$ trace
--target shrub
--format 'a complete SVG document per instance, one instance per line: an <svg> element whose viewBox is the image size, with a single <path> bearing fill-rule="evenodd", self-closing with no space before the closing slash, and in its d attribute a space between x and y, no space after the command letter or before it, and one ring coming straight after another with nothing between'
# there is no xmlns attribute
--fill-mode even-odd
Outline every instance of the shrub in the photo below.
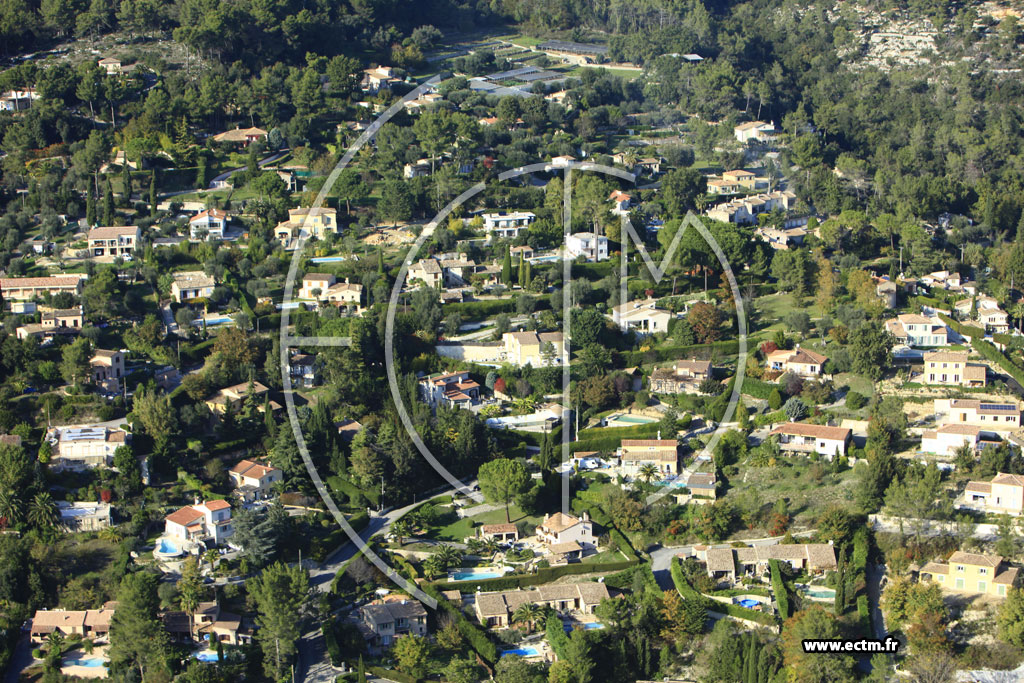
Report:
<svg viewBox="0 0 1024 683"><path fill-rule="evenodd" d="M854 391L849 391L846 396L846 407L852 410L858 410L864 407L867 403L867 398L858 392Z"/></svg>
<svg viewBox="0 0 1024 683"><path fill-rule="evenodd" d="M769 561L771 576L771 582L776 601L778 608L780 618L784 621L791 616L789 598L785 581L782 575L781 569L777 560L772 559Z"/></svg>

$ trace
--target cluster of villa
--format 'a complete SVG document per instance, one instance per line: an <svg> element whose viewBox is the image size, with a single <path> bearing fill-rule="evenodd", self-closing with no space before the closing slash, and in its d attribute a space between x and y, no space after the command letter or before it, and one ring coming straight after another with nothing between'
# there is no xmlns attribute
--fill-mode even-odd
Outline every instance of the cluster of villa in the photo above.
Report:
<svg viewBox="0 0 1024 683"><path fill-rule="evenodd" d="M816 543L812 544L781 544L735 548L715 548L703 545L694 546L690 554L684 554L679 557L693 557L704 564L708 577L727 585L735 584L742 576L758 577L764 575L769 569L770 560L788 563L795 570L813 575L819 575L837 568L835 550L831 543Z"/></svg>

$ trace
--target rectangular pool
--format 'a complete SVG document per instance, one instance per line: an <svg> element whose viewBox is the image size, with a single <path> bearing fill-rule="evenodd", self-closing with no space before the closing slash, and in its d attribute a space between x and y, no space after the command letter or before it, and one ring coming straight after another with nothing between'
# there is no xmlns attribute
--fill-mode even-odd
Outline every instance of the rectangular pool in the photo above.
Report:
<svg viewBox="0 0 1024 683"><path fill-rule="evenodd" d="M451 574L449 578L450 581L457 581L476 580L498 578L502 576L500 572L484 571L479 572L473 571L458 571Z"/></svg>
<svg viewBox="0 0 1024 683"><path fill-rule="evenodd" d="M507 650L501 651L501 657L508 655L514 655L524 657L533 657L540 656L540 653L538 649L534 647L525 647L516 649Z"/></svg>

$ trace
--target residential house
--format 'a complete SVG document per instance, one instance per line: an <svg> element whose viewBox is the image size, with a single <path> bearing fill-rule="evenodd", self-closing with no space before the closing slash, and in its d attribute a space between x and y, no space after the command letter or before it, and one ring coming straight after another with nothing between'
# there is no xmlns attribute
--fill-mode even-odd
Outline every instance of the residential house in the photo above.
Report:
<svg viewBox="0 0 1024 683"><path fill-rule="evenodd" d="M757 177L755 173L741 169L726 171L722 173L722 178L727 181L735 182L742 188L748 190L755 190L757 187Z"/></svg>
<svg viewBox="0 0 1024 683"><path fill-rule="evenodd" d="M608 238L603 235L599 235L593 232L581 232L571 234L566 238L565 245L566 254L572 259L583 257L589 262L594 262L607 260L609 256Z"/></svg>
<svg viewBox="0 0 1024 683"><path fill-rule="evenodd" d="M987 295L982 295L975 297L962 299L955 302L954 309L962 315L967 316L971 315L972 311L995 310L999 309L999 304L997 300Z"/></svg>
<svg viewBox="0 0 1024 683"><path fill-rule="evenodd" d="M976 399L935 399L934 410L937 415L943 415L946 424L961 424L977 426L988 432L1006 434L1017 431L1021 425L1021 408L1017 401L995 402Z"/></svg>
<svg viewBox="0 0 1024 683"><path fill-rule="evenodd" d="M513 543L519 540L519 533L515 524L507 523L501 523L499 524L485 524L478 528L478 534L479 538L486 540L492 539L500 543Z"/></svg>
<svg viewBox="0 0 1024 683"><path fill-rule="evenodd" d="M640 336L644 336L668 331L668 326L674 315L671 311L658 307L658 300L651 298L643 300L635 300L613 307L608 315L624 334L630 330Z"/></svg>
<svg viewBox="0 0 1024 683"><path fill-rule="evenodd" d="M655 157L648 157L639 159L636 165L640 172L645 172L651 175L656 175L660 174L663 161L661 158Z"/></svg>
<svg viewBox="0 0 1024 683"><path fill-rule="evenodd" d="M305 238L314 237L321 240L326 239L328 234L338 234L340 229L337 219L337 210L333 208L323 207L316 209L301 207L289 210L289 218L276 226L274 232L276 238L287 247L293 247L292 240L300 235Z"/></svg>
<svg viewBox="0 0 1024 683"><path fill-rule="evenodd" d="M798 346L794 349L790 350L779 349L770 353L766 357L766 366L769 370L780 371L784 373L791 373L806 378L815 378L822 375L824 365L829 359L825 356Z"/></svg>
<svg viewBox="0 0 1024 683"><path fill-rule="evenodd" d="M766 193L761 193L731 200L717 205L707 210L705 215L714 220L728 223L745 224L752 224L757 222L757 216L774 211L788 211L796 203L796 195L789 190Z"/></svg>
<svg viewBox="0 0 1024 683"><path fill-rule="evenodd" d="M244 502L266 499L272 496L274 489L274 485L283 480L283 471L275 467L257 462L253 460L244 459L230 469L228 474L234 486L235 494Z"/></svg>
<svg viewBox="0 0 1024 683"><path fill-rule="evenodd" d="M489 593L476 593L475 610L479 623L485 627L501 629L510 627L512 616L520 605L529 603L551 608L562 613L574 612L592 615L601 601L610 597L605 583L595 582L570 584L549 584L526 590L517 590Z"/></svg>
<svg viewBox="0 0 1024 683"><path fill-rule="evenodd" d="M930 347L937 347L949 345L948 329L939 317L929 317L918 314L901 314L885 322L885 329L896 338L897 343L909 346Z"/></svg>
<svg viewBox="0 0 1024 683"><path fill-rule="evenodd" d="M369 94L375 94L382 90L390 91L392 85L403 81L397 77L394 69L389 66L378 66L373 68L364 70L361 85L362 89Z"/></svg>
<svg viewBox="0 0 1024 683"><path fill-rule="evenodd" d="M734 137L740 142L745 144L750 141L769 141L774 135L776 130L773 124L760 121L753 121L740 124L734 127Z"/></svg>
<svg viewBox="0 0 1024 683"><path fill-rule="evenodd" d="M419 177L424 177L430 175L433 165L430 159L421 159L414 162L406 163L403 168L403 177L407 179L411 179Z"/></svg>
<svg viewBox="0 0 1024 683"><path fill-rule="evenodd" d="M929 453L933 453L938 455L953 456L957 450L966 445L975 453L980 448L982 443L981 428L977 426L964 424L945 424L934 430L924 430L922 434L921 451Z"/></svg>
<svg viewBox="0 0 1024 683"><path fill-rule="evenodd" d="M480 397L480 387L478 383L471 379L468 371L447 373L439 373L424 377L419 380L420 397L433 408L442 405L449 407L462 407L466 408L478 404Z"/></svg>
<svg viewBox="0 0 1024 683"><path fill-rule="evenodd" d="M52 296L62 292L66 292L76 296L80 295L84 286L86 278L78 275L60 275L56 276L0 278L0 293L4 300L29 301L42 297L47 292Z"/></svg>
<svg viewBox="0 0 1024 683"><path fill-rule="evenodd" d="M537 526L535 532L538 539L544 544L551 545L574 542L584 549L593 549L597 546L598 538L594 531L594 524L590 519L588 513L584 512L581 517L560 513L546 514L541 524Z"/></svg>
<svg viewBox="0 0 1024 683"><path fill-rule="evenodd" d="M654 465L662 477L674 477L678 472L678 444L676 439L660 439L660 431L657 439L623 440L616 454L619 460L618 467L624 475L635 478L646 465Z"/></svg>
<svg viewBox="0 0 1024 683"><path fill-rule="evenodd" d="M190 239L195 240L222 240L227 230L229 216L227 212L219 209L206 209L189 220Z"/></svg>
<svg viewBox="0 0 1024 683"><path fill-rule="evenodd" d="M54 452L51 467L56 470L101 467L108 467L112 465L114 452L118 447L125 445L129 440L128 435L123 429L99 426L59 427L51 429L46 436Z"/></svg>
<svg viewBox="0 0 1024 683"><path fill-rule="evenodd" d="M336 278L333 274L321 273L307 273L302 277L301 286L298 295L299 299L316 300L326 299L326 293L330 286L336 282Z"/></svg>
<svg viewBox="0 0 1024 683"><path fill-rule="evenodd" d="M429 288L433 289L437 289L441 288L443 281L443 270L440 263L431 257L426 259L421 259L409 268L407 282L411 285L414 281L418 281Z"/></svg>
<svg viewBox="0 0 1024 683"><path fill-rule="evenodd" d="M118 75L122 73L123 69L122 62L120 59L111 57L100 58L97 63L99 67L105 71L106 75Z"/></svg>
<svg viewBox="0 0 1024 683"><path fill-rule="evenodd" d="M107 390L115 392L120 390L120 381L125 376L124 353L119 350L94 349L94 354L90 361L93 382L103 387Z"/></svg>
<svg viewBox="0 0 1024 683"><path fill-rule="evenodd" d="M331 303L341 306L349 306L360 307L362 299L363 285L359 283L353 283L347 276L343 282L336 282L329 287L326 293L326 300Z"/></svg>
<svg viewBox="0 0 1024 683"><path fill-rule="evenodd" d="M171 294L173 299L180 304L196 299L208 299L212 297L216 286L215 279L201 271L181 271L172 274Z"/></svg>
<svg viewBox="0 0 1024 683"><path fill-rule="evenodd" d="M563 364L565 352L562 332L545 332L523 331L504 333L502 337L504 360L518 367L522 367L528 364L534 367L543 367Z"/></svg>
<svg viewBox="0 0 1024 683"><path fill-rule="evenodd" d="M696 391L701 382L713 376L713 370L711 361L700 361L693 359L675 362L671 368L656 368L650 373L649 388L652 393L671 394L688 393Z"/></svg>
<svg viewBox="0 0 1024 683"><path fill-rule="evenodd" d="M1024 476L1006 473L997 473L991 481L969 481L965 489L963 499L966 507L999 514L1007 513L1018 517L1024 510Z"/></svg>
<svg viewBox="0 0 1024 683"><path fill-rule="evenodd" d="M247 618L222 610L216 601L198 602L196 610L191 616L184 611L174 610L164 612L160 615L165 629L174 641L186 643L201 642L212 648L214 643L220 642L226 645L241 645L253 643L253 629Z"/></svg>
<svg viewBox="0 0 1024 683"><path fill-rule="evenodd" d="M920 283L930 288L935 287L955 291L960 291L962 282L959 274L955 272L951 272L943 270L931 273L920 278Z"/></svg>
<svg viewBox="0 0 1024 683"><path fill-rule="evenodd" d="M845 456L851 441L852 432L849 428L793 422L789 422L776 427L770 434L776 436L781 450L785 452L792 452L809 454L816 453L830 460L835 456Z"/></svg>
<svg viewBox="0 0 1024 683"><path fill-rule="evenodd" d="M66 330L69 329L79 330L83 327L84 321L83 310L81 306L69 309L55 309L45 310L41 315L41 324L43 328L50 328Z"/></svg>
<svg viewBox="0 0 1024 683"><path fill-rule="evenodd" d="M268 135L267 131L257 127L243 128L237 125L235 129L226 131L213 136L214 142L247 147L252 143L261 141L266 139Z"/></svg>
<svg viewBox="0 0 1024 683"><path fill-rule="evenodd" d="M716 176L709 176L706 181L708 194L724 195L727 194L735 194L741 191L742 186L734 180L729 180Z"/></svg>
<svg viewBox="0 0 1024 683"><path fill-rule="evenodd" d="M535 213L524 211L514 212L491 212L481 214L485 232L489 234L489 239L515 239L535 221L536 217Z"/></svg>
<svg viewBox="0 0 1024 683"><path fill-rule="evenodd" d="M612 202L613 206L611 212L620 215L628 214L633 198L632 196L619 190L615 190L610 193L608 200Z"/></svg>
<svg viewBox="0 0 1024 683"><path fill-rule="evenodd" d="M111 525L111 506L106 503L57 501L57 506L61 519L61 523L69 532L96 531L107 528Z"/></svg>
<svg viewBox="0 0 1024 683"><path fill-rule="evenodd" d="M532 259L535 254L533 248L526 245L511 247L510 250L510 255L514 263L518 263L520 257L526 260Z"/></svg>
<svg viewBox="0 0 1024 683"><path fill-rule="evenodd" d="M425 637L428 631L426 610L418 600L400 600L369 604L358 608L359 629L363 634L371 653L378 653L391 647L394 643L395 639L407 635Z"/></svg>
<svg viewBox="0 0 1024 683"><path fill-rule="evenodd" d="M800 226L788 228L777 228L766 226L760 226L755 229L755 236L768 243L771 248L778 250L788 250L790 247L802 245L807 233L806 227Z"/></svg>
<svg viewBox="0 0 1024 683"><path fill-rule="evenodd" d="M837 569L837 564L834 547L828 543L817 543L813 544L782 544L737 548L711 548L707 546L695 546L695 558L704 563L708 576L721 582L735 583L740 576L761 576L769 571L771 560L788 563L795 571L818 575Z"/></svg>
<svg viewBox="0 0 1024 683"><path fill-rule="evenodd" d="M982 387L986 385L986 374L987 366L967 362L968 352L939 351L924 354L924 362L923 379L926 383L931 384Z"/></svg>
<svg viewBox="0 0 1024 683"><path fill-rule="evenodd" d="M204 402L213 414L223 414L229 405L236 412L240 410L249 395L249 382L245 382L219 390L212 398ZM270 390L259 382L253 382L253 395L261 411L263 407L264 397Z"/></svg>
<svg viewBox="0 0 1024 683"><path fill-rule="evenodd" d="M355 435L363 428L362 424L355 420L346 418L334 424L340 437L344 440L350 442L354 439Z"/></svg>
<svg viewBox="0 0 1024 683"><path fill-rule="evenodd" d="M570 155L561 155L559 156L552 157L551 162L551 166L558 168L563 168L567 167L572 163L576 161L576 158Z"/></svg>
<svg viewBox="0 0 1024 683"><path fill-rule="evenodd" d="M0 111L13 112L17 112L26 110L30 108L35 100L40 97L34 88L27 88L23 90L12 90L3 92L0 96Z"/></svg>
<svg viewBox="0 0 1024 683"><path fill-rule="evenodd" d="M99 227L89 230L87 236L89 254L94 257L130 257L141 241L141 229L137 226L121 226L119 227Z"/></svg>
<svg viewBox="0 0 1024 683"><path fill-rule="evenodd" d="M717 498L717 484L715 472L694 472L689 477L686 483L686 487L690 492L691 498L689 502L697 504L709 503L714 502Z"/></svg>
<svg viewBox="0 0 1024 683"><path fill-rule="evenodd" d="M886 307L891 309L897 306L899 287L896 283L892 281L886 276L874 278L876 282L876 296L885 302Z"/></svg>
<svg viewBox="0 0 1024 683"><path fill-rule="evenodd" d="M1010 330L1009 323L1008 314L1000 309L996 308L994 309L981 309L978 313L978 321L983 324L986 332L997 334L1005 334Z"/></svg>
<svg viewBox="0 0 1024 683"><path fill-rule="evenodd" d="M935 581L942 589L962 593L976 593L992 597L1005 598L1009 589L1019 585L1019 569L1008 565L1001 556L958 551L953 553L945 563L935 562L928 562L920 569L919 574L922 581Z"/></svg>
<svg viewBox="0 0 1024 683"><path fill-rule="evenodd" d="M321 381L320 371L321 365L316 355L311 354L299 353L293 351L289 357L288 370L292 386L302 388L312 388L319 385Z"/></svg>
<svg viewBox="0 0 1024 683"><path fill-rule="evenodd" d="M212 500L201 503L197 502L193 505L183 507L165 517L165 535L184 541L201 542L211 539L216 545L221 543L232 535L234 531L231 520L231 504L224 500Z"/></svg>
<svg viewBox="0 0 1024 683"><path fill-rule="evenodd" d="M112 601L104 604L101 609L85 610L71 610L57 609L36 611L28 627L31 642L37 644L45 643L53 632L59 633L66 637L74 636L103 641L107 640L113 615L117 607L117 603Z"/></svg>
<svg viewBox="0 0 1024 683"><path fill-rule="evenodd" d="M438 256L442 270L444 286L449 287L464 287L468 285L470 277L476 270L477 266L476 262L470 259L467 253L461 253L457 254L447 254Z"/></svg>

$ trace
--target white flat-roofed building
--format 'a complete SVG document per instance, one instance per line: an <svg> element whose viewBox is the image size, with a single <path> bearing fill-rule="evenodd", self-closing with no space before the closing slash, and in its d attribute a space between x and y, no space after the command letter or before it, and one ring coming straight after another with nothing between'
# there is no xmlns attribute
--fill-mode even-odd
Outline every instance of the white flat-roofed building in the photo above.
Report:
<svg viewBox="0 0 1024 683"><path fill-rule="evenodd" d="M109 527L111 523L111 507L108 503L76 502L72 503L58 500L57 505L61 518L61 524L70 532L87 531L97 531Z"/></svg>
<svg viewBox="0 0 1024 683"><path fill-rule="evenodd" d="M516 237L532 223L536 218L535 213L522 211L514 212L493 212L480 214L484 224L484 228L491 238L506 239L511 239Z"/></svg>
<svg viewBox="0 0 1024 683"><path fill-rule="evenodd" d="M667 332L669 323L674 316L672 312L658 306L659 301L652 298L642 300L635 300L613 307L609 316L622 332L632 331L642 336L663 332Z"/></svg>
<svg viewBox="0 0 1024 683"><path fill-rule="evenodd" d="M53 447L52 467L57 470L68 469L78 469L98 467L108 467L112 465L114 452L119 447L127 443L128 435L125 431L101 426L87 426L85 427L60 427L52 429L48 434L47 438Z"/></svg>
<svg viewBox="0 0 1024 683"><path fill-rule="evenodd" d="M598 235L592 232L581 232L569 235L566 239L565 246L566 252L572 260L581 256L590 262L595 262L607 260L609 256L609 246L608 238L603 235Z"/></svg>

